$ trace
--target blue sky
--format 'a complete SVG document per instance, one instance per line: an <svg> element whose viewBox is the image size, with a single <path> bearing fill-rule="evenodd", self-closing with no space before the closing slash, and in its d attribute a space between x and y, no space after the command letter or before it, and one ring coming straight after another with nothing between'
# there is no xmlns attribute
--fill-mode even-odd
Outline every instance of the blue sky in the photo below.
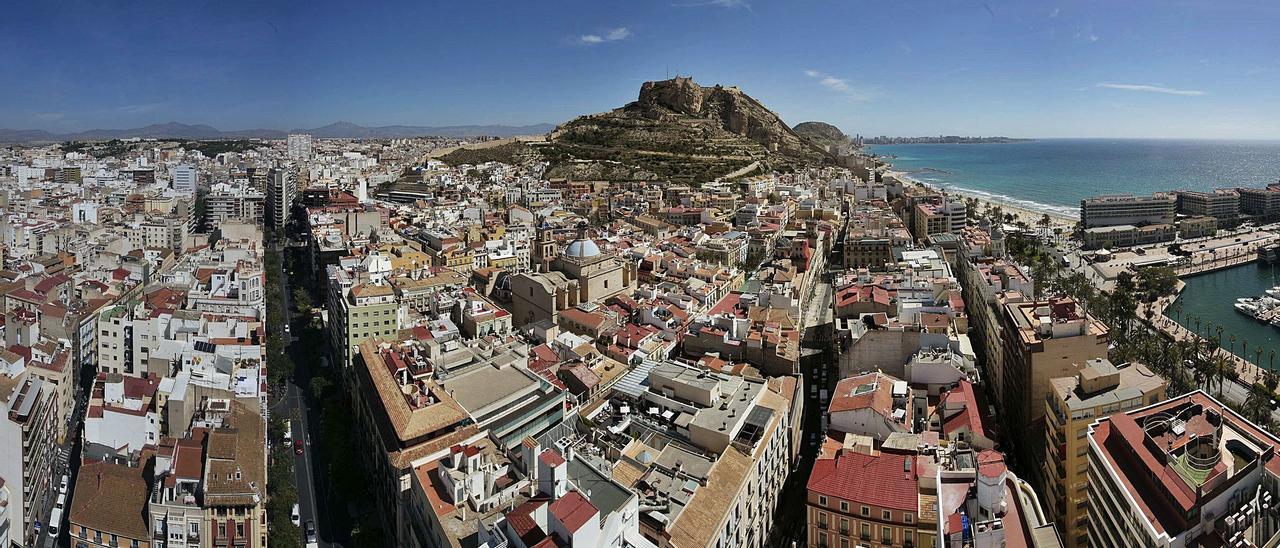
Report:
<svg viewBox="0 0 1280 548"><path fill-rule="evenodd" d="M70 131L99 127L118 128L173 121L210 124L223 129L313 127L342 119L366 125L405 124L423 125L555 123L633 101L641 83L679 72L705 84L737 85L792 122L826 120L850 133L902 135L960 134L1041 137L1149 137L1280 138L1280 2L1261 0L1036 2L1016 1L727 0L490 2L480 1L364 3L354 2L137 2L39 2L8 5L0 29L0 127Z"/></svg>

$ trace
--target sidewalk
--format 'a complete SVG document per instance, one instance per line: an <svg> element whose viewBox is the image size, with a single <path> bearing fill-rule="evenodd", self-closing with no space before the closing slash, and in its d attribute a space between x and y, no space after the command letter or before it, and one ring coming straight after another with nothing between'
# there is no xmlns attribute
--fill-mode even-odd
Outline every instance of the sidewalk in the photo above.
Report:
<svg viewBox="0 0 1280 548"><path fill-rule="evenodd" d="M1153 316L1152 326L1171 337L1177 341L1200 341L1204 339L1163 314L1163 310L1177 298L1177 294L1173 296L1162 298L1151 304L1144 303L1140 304L1137 311L1139 319L1145 319L1147 309L1153 309ZM1221 356L1227 358L1233 366L1241 384L1249 386L1261 381L1261 367L1232 353L1221 346L1215 350L1213 357Z"/></svg>

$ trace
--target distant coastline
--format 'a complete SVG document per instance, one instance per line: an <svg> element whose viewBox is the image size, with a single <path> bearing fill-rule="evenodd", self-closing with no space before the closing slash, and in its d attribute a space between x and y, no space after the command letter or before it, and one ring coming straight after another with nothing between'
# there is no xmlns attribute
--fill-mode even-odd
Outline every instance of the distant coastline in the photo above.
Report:
<svg viewBox="0 0 1280 548"><path fill-rule="evenodd" d="M1013 143L1034 141L1034 139L1014 138L999 136L983 137L961 136L900 137L899 137L877 136L879 137L863 138L863 144L876 145L917 144L992 144Z"/></svg>

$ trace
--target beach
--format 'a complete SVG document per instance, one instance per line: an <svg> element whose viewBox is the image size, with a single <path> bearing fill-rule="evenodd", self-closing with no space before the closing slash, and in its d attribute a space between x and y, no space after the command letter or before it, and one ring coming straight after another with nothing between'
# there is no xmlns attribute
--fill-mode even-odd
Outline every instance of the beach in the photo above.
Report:
<svg viewBox="0 0 1280 548"><path fill-rule="evenodd" d="M987 205L994 207L998 206L1006 213L1014 215L1015 221L1020 220L1036 227L1045 214L1049 215L1053 227L1060 227L1070 231L1080 218L1047 206L1039 207L1022 202L997 198L985 193L945 187L921 181L904 172L893 170L885 172L884 176L894 176L907 183L964 197L976 199L980 205L979 213L985 209Z"/></svg>

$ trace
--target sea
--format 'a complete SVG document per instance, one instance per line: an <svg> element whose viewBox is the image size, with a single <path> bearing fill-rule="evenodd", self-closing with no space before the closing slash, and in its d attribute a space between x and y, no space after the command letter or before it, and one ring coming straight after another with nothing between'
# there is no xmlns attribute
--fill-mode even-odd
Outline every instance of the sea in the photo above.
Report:
<svg viewBox="0 0 1280 548"><path fill-rule="evenodd" d="M1180 189L1204 190L1223 187L1263 186L1280 180L1280 141L1170 140L1140 139L1038 139L1013 143L874 145L868 147L871 152L883 156L898 170L921 182L1035 210L1077 216L1081 199L1097 195L1121 193L1141 194Z"/></svg>
<svg viewBox="0 0 1280 548"><path fill-rule="evenodd" d="M1223 187L1265 186L1280 179L1280 141L1137 140L1133 139L1047 139L1014 143L891 145L870 146L870 151L889 158L895 169L931 186L944 187L1035 210L1077 215L1080 200L1091 196L1120 193L1143 194L1176 189L1206 190ZM1280 285L1280 267L1250 263L1236 267L1185 279L1187 285L1176 303L1182 313L1172 316L1193 331L1199 318L1202 332L1210 322L1224 327L1222 346L1251 361L1256 360L1255 348L1264 350L1259 366L1271 366L1271 350L1280 354L1280 329L1257 321L1236 311L1232 305L1237 298L1261 296L1267 288ZM1233 349L1230 339L1232 334L1238 339Z"/></svg>
<svg viewBox="0 0 1280 548"><path fill-rule="evenodd" d="M1202 335L1211 329L1208 324L1212 322L1215 335L1217 326L1223 326L1222 347L1264 368L1274 366L1280 369L1280 328L1258 321L1234 309L1233 304L1237 298L1263 296L1266 290L1280 285L1280 266L1272 266L1254 262L1231 268L1186 278L1186 286L1173 306L1180 311L1167 310L1165 314L1192 331L1199 330ZM1271 356L1272 350L1278 355L1273 363ZM1256 353L1257 348L1263 350L1260 358ZM1231 341L1233 335L1236 339L1234 346Z"/></svg>

